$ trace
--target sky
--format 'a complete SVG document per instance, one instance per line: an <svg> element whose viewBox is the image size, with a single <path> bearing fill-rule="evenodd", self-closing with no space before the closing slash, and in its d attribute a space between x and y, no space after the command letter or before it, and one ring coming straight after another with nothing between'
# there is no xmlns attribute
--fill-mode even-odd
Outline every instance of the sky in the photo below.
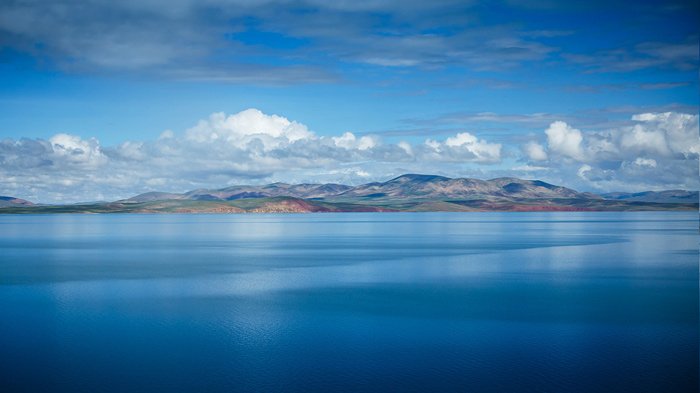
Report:
<svg viewBox="0 0 700 393"><path fill-rule="evenodd" d="M700 7L696 1L653 1L623 2L590 0L418 1L151 0L21 1L0 1L0 194L46 203L115 200L150 191L180 192L200 188L219 188L237 184L336 182L350 184L384 181L406 172L486 179L507 176L536 179L591 192L699 189L698 68Z"/></svg>

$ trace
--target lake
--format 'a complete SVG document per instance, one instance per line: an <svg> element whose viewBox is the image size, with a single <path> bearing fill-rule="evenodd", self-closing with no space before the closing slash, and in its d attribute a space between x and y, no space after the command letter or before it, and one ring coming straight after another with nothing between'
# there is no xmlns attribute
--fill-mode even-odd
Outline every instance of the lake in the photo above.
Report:
<svg viewBox="0 0 700 393"><path fill-rule="evenodd" d="M323 392L337 391L648 392L696 392L698 388L698 212L583 213L377 213L228 215L0 215L0 385L5 392L274 391Z"/></svg>

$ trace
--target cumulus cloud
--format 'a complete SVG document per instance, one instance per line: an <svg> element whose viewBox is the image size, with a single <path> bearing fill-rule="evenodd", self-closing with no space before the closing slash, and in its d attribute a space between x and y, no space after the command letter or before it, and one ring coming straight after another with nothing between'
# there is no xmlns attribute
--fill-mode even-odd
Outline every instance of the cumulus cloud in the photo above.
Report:
<svg viewBox="0 0 700 393"><path fill-rule="evenodd" d="M605 159L627 159L631 157L646 155L666 157L696 157L700 151L700 142L698 138L698 116L683 113L665 112L667 113L645 113L632 116L632 125L604 131L594 131L584 134L579 130L562 121L554 121L545 131L547 141L548 151L536 152L538 143L533 141L529 142L524 149L527 156L533 161L545 159L544 155L549 154L559 158L570 159L580 162L598 161Z"/></svg>
<svg viewBox="0 0 700 393"><path fill-rule="evenodd" d="M47 139L0 139L0 193L42 202L73 202L100 199L113 200L152 190L180 192L197 188L280 181L303 182L307 181L361 183L409 172L435 173L451 176L463 175L480 177L513 176L542 176L543 180L584 190L615 191L639 191L649 189L699 189L698 162L700 143L698 135L698 116L680 113L646 113L635 115L626 126L611 129L583 131L558 120L544 130L543 141L533 140L522 146L522 164L505 169L498 164L510 156L510 149L469 132L460 132L445 138L394 142L372 135L359 136L351 132L333 136L318 135L303 124L278 115L263 113L255 108L233 114L215 113L182 132L167 130L153 141L126 141L113 146L102 146L97 139L62 133Z"/></svg>
<svg viewBox="0 0 700 393"><path fill-rule="evenodd" d="M414 155L413 154L413 150L412 146L408 143L404 141L402 141L397 144L397 146L400 148L407 154L410 156Z"/></svg>
<svg viewBox="0 0 700 393"><path fill-rule="evenodd" d="M665 156L670 154L670 150L667 141L666 135L658 129L650 129L641 125L636 125L633 127L625 131L620 134L620 148L629 151L633 151L639 153L657 154Z"/></svg>
<svg viewBox="0 0 700 393"><path fill-rule="evenodd" d="M311 138L312 134L305 125L292 121L277 115L267 115L256 109L248 109L233 115L227 116L221 112L210 115L209 119L200 121L186 132L186 139L192 141L200 143L215 142L222 142L241 148L255 140L260 141L266 151L303 139Z"/></svg>
<svg viewBox="0 0 700 393"><path fill-rule="evenodd" d="M534 140L523 146L524 159L534 164L545 165L559 173L562 179L567 178L581 179L583 187L605 190L629 190L675 188L697 189L700 185L698 173L698 157L700 153L700 139L698 131L698 115L673 112L643 113L632 116L628 125L612 129L583 132L562 121L553 122L544 132L547 142L547 149Z"/></svg>
<svg viewBox="0 0 700 393"><path fill-rule="evenodd" d="M531 141L526 144L523 147L524 152L529 159L533 161L542 161L547 160L548 156L543 146L537 142Z"/></svg>
<svg viewBox="0 0 700 393"><path fill-rule="evenodd" d="M640 125L635 126L635 131L646 128L646 132L654 132L662 135L665 143L671 153L679 153L685 155L695 155L700 154L700 141L698 141L698 116L694 115L668 112L663 113L646 113L633 116L632 120L640 122Z"/></svg>
<svg viewBox="0 0 700 393"><path fill-rule="evenodd" d="M62 133L53 136L48 140L51 144L53 154L52 158L63 162L67 164L88 167L95 167L105 162L106 157L102 154L99 143L96 139L92 138L88 140L83 140L79 137Z"/></svg>
<svg viewBox="0 0 700 393"><path fill-rule="evenodd" d="M101 146L98 140L67 134L58 134L48 139L0 140L0 193L23 197L42 202L81 201L100 198L117 199L152 190L182 191L203 187L222 187L230 184L257 183L275 180L290 181L330 181L363 182L373 178L384 178L387 173L432 170L444 165L491 164L500 162L502 145L492 143L468 133L459 133L442 141L430 140L413 144L404 141L388 144L375 135L357 136L350 131L337 136L319 136L301 123L277 115L266 114L256 109L248 109L235 114L214 113L180 134L167 129L154 141L126 141L115 146Z"/></svg>
<svg viewBox="0 0 700 393"><path fill-rule="evenodd" d="M357 138L352 132L346 132L338 137L332 137L335 146L350 150L350 149L367 150L375 147L378 143L375 137L369 136L364 136Z"/></svg>
<svg viewBox="0 0 700 393"><path fill-rule="evenodd" d="M467 132L463 132L448 138L443 143L430 139L426 140L424 145L432 156L440 159L458 161L471 161L483 163L494 163L500 161L501 157L501 144L495 143L490 143Z"/></svg>
<svg viewBox="0 0 700 393"><path fill-rule="evenodd" d="M581 162L584 158L584 154L581 145L583 138L580 130L573 128L564 122L560 121L554 121L545 132L547 136L548 144L550 151L557 153L564 157L570 158Z"/></svg>

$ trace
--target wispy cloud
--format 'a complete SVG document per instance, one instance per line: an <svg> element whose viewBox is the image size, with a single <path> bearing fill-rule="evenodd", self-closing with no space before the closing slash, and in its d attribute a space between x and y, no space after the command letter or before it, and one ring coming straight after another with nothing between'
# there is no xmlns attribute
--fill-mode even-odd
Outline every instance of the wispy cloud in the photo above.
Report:
<svg viewBox="0 0 700 393"><path fill-rule="evenodd" d="M627 72L653 68L672 69L688 71L698 68L698 36L690 36L683 42L643 42L630 47L623 47L582 54L566 53L561 56L571 62L583 66L590 72Z"/></svg>
<svg viewBox="0 0 700 393"><path fill-rule="evenodd" d="M387 68L413 68L426 71L449 67L459 67L475 71L505 71L536 63L542 65L561 58L593 72L624 72L650 68L695 69L698 63L697 36L692 35L682 42L647 41L613 49L594 48L585 52L554 43L558 39L578 35L578 29L550 28L538 18L538 25L528 26L506 12L494 19L492 14L511 7L521 10L523 5L496 2L490 8L476 1L372 1L346 2L267 0L214 0L203 2L193 0L93 1L88 2L28 0L0 2L0 46L23 52L68 71L96 73L133 72L177 79L220 82L277 84L329 82L336 79L344 63ZM577 6L559 6L562 12L576 12ZM645 15L657 12L649 7L642 7Z"/></svg>
<svg viewBox="0 0 700 393"><path fill-rule="evenodd" d="M629 126L633 123L630 119L632 115L640 113L659 112L670 112L688 114L697 113L699 107L680 103L661 105L634 105L616 106L587 109L566 113L549 113L545 112L521 113L474 112L470 111L446 113L435 117L402 119L409 126L405 129L390 130L385 133L381 131L381 135L420 135L431 132L443 134L466 128L476 128L484 132L507 134L522 134L522 130L526 128L529 132L546 128L554 122L561 121L577 125L584 128L595 128L599 129Z"/></svg>
<svg viewBox="0 0 700 393"><path fill-rule="evenodd" d="M270 65L269 61L288 63L275 72L292 72L288 79L308 75L305 69L323 56L345 61L392 67L430 67L459 62L477 68L507 67L546 56L553 49L529 37L541 36L542 32L518 32L505 26L473 26L476 15L468 1L411 2L373 1L360 3L274 0L269 1L219 0L200 2L189 0L165 1L99 1L83 2L30 0L22 2L3 2L0 6L0 41L2 45L49 59L65 69L81 71L121 70L126 71L166 71L167 75L189 77L194 74L203 79L204 70L213 73L212 79L237 81L247 76L260 79L272 70L245 68L246 64ZM255 40L256 34L267 35L265 40ZM285 50L284 40L295 43Z"/></svg>
<svg viewBox="0 0 700 393"><path fill-rule="evenodd" d="M641 83L616 83L576 85L565 86L564 89L569 91L576 92L599 93L603 93L611 91L642 90L666 90L689 86L698 83L691 81L684 81L682 82L663 82Z"/></svg>

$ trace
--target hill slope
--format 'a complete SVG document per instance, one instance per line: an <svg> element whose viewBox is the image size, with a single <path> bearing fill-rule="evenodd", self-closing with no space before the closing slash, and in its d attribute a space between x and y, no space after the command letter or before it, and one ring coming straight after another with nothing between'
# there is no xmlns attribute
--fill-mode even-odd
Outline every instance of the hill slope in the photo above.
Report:
<svg viewBox="0 0 700 393"><path fill-rule="evenodd" d="M108 203L96 203L72 205L33 205L29 202L9 197L0 197L0 213L249 213L349 212L365 211L593 211L693 210L698 208L697 192L680 191L650 192L633 194L625 193L612 193L601 196L547 183L539 180L526 180L515 178L500 178L485 180L466 178L453 178L431 175L406 174L384 182L374 182L353 187L339 184L298 184L276 183L258 186L241 185L218 189L200 189L182 193L147 192L125 200Z"/></svg>
<svg viewBox="0 0 700 393"><path fill-rule="evenodd" d="M276 183L260 186L241 185L218 189L199 189L180 194L153 192L143 194L118 202L135 203L159 200L181 200L220 201L257 198L286 197L309 199L342 200L360 199L430 199L463 198L473 199L480 198L566 198L599 199L599 196L588 193L580 193L571 189L546 183L538 180L525 180L514 178L500 178L489 180L484 180L465 178L450 178L432 175L406 174L385 182L374 182L353 187L339 184L296 184Z"/></svg>
<svg viewBox="0 0 700 393"><path fill-rule="evenodd" d="M31 202L23 199L7 196L0 196L0 207L10 207L27 206L31 206L35 204Z"/></svg>
<svg viewBox="0 0 700 393"><path fill-rule="evenodd" d="M371 183L355 187L337 196L343 198L354 197L400 199L433 199L456 198L478 199L498 197L511 198L570 198L595 199L600 198L592 194L580 193L571 189L553 185L537 180L525 180L514 178L500 178L488 180L483 180L467 178L450 178L439 176L407 174L382 183Z"/></svg>

